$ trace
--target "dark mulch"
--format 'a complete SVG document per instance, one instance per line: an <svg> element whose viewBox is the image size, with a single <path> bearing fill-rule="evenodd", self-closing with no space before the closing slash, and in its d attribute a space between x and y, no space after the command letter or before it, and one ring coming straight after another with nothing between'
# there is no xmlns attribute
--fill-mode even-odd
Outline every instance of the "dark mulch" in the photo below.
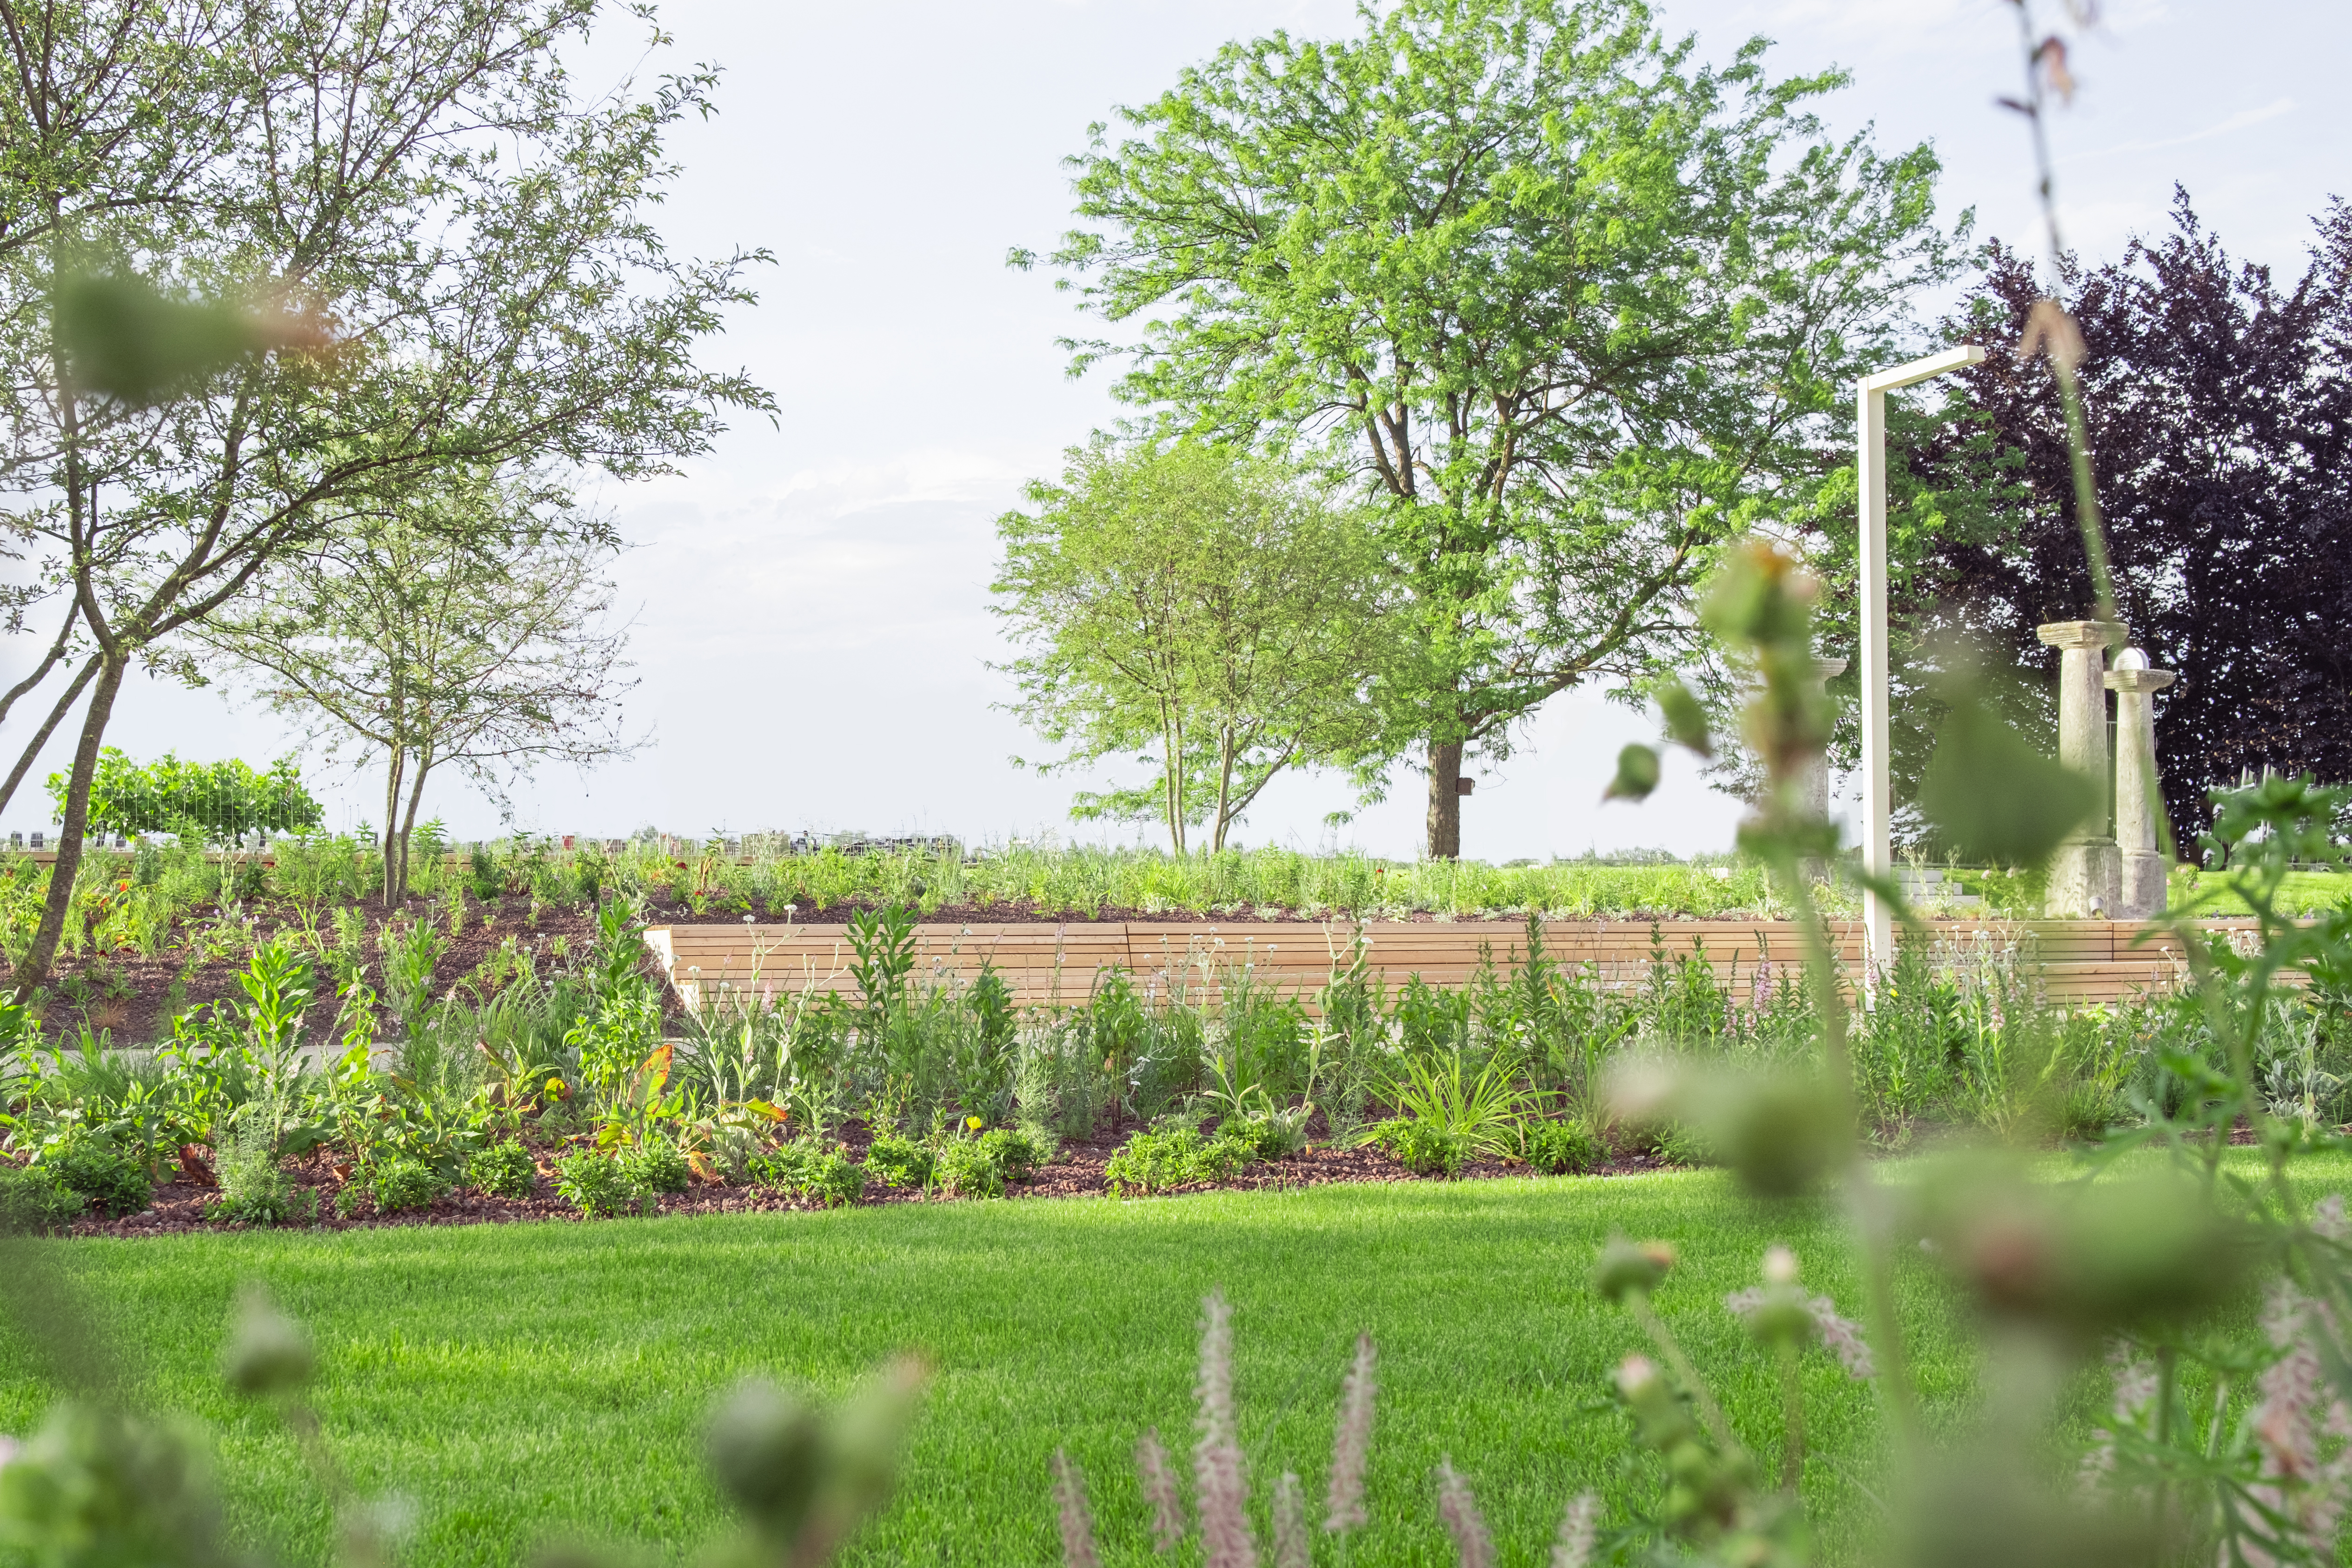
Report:
<svg viewBox="0 0 2352 1568"><path fill-rule="evenodd" d="M510 1200L465 1194L446 1196L424 1210L381 1215L363 1199L348 1219L335 1212L342 1175L323 1152L291 1165L298 1188L316 1193L318 1220L288 1227L340 1230L418 1226L453 1226L583 1219L578 1211L555 1194L543 1150L539 1187L530 1199ZM1449 1178L1419 1176L1376 1147L1347 1148L1318 1146L1279 1161L1256 1164L1224 1184L1202 1184L1181 1191L1295 1189L1339 1184L1442 1181ZM203 1217L217 1193L207 1184L178 1180L157 1186L149 1209L122 1218L85 1217L66 1229L70 1236L134 1237L219 1228ZM1008 1190L1007 1198L1107 1196L1104 1168L1124 1138L1066 1142L1055 1161ZM663 1215L808 1210L817 1205L772 1189L699 1182L685 1193L663 1196L656 1206ZM860 1206L967 1201L919 1191L885 1189L877 1184ZM1653 1155L1632 1155L1601 1165L1591 1173L1607 1176L1640 1174L1670 1168ZM1528 1166L1490 1160L1470 1163L1454 1181L1530 1174Z"/></svg>

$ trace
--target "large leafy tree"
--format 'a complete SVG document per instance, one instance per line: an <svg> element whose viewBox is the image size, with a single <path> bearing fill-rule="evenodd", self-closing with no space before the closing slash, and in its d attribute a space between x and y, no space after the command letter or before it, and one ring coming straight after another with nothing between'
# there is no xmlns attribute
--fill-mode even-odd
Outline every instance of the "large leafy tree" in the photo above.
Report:
<svg viewBox="0 0 2352 1568"><path fill-rule="evenodd" d="M1416 750L1428 779L1427 852L1457 855L1465 758L1506 753L1515 727L1552 694L1593 680L1633 690L1694 654L1692 594L1727 538L1804 504L1787 486L1843 407L1855 365L1884 353L1907 290L1948 267L1931 208L1935 161L1925 147L1885 160L1861 140L1828 142L1804 105L1841 82L1835 74L1772 80L1753 39L1721 70L1697 66L1691 42L1667 43L1639 0L1405 0L1360 12L1360 36L1327 43L1274 36L1227 47L1155 101L1122 111L1123 140L1100 128L1075 165L1078 228L1053 256L1088 309L1130 333L1075 343L1077 366L1129 356L1119 393L1195 431L1314 452L1377 499L1387 563L1415 619L1416 659L1381 682L1391 757Z"/></svg>
<svg viewBox="0 0 2352 1568"><path fill-rule="evenodd" d="M2200 226L2185 194L2177 197L2169 233L2137 242L2110 266L2068 268L2060 290L2083 335L2085 414L2120 609L2137 642L2179 679L2157 700L2158 769L2176 841L2189 846L2211 820L2208 791L2267 767L2352 780L2352 661L2342 631L2352 613L2352 210L2337 201L2324 215L2308 264L2290 288L2263 268L2233 263L2218 237ZM1961 376L1940 418L1911 426L1903 456L1914 498L1913 566L1896 599L1915 638L1963 635L2038 678L2051 661L2033 627L2091 614L2093 592L2080 543L2064 422L2048 366L2013 353L2046 281L2016 252L1996 246L1949 330L1994 348L1985 363Z"/></svg>
<svg viewBox="0 0 2352 1568"><path fill-rule="evenodd" d="M1190 828L1207 822L1211 850L1223 848L1232 826L1285 767L1355 762L1379 733L1368 698L1374 673L1391 658L1376 549L1361 518L1272 462L1195 442L1098 443L1071 451L1061 482L1029 486L1030 510L1008 511L998 523L1003 553L993 592L1022 656L1008 667L1020 683L1019 712L1046 739L1069 749L1048 767L1067 768L1138 752L1160 774L1151 786L1081 794L1075 816L1163 822L1177 854L1188 850Z"/></svg>
<svg viewBox="0 0 2352 1568"><path fill-rule="evenodd" d="M248 592L267 563L385 508L425 476L452 468L551 460L641 476L706 447L725 407L764 406L766 395L741 376L701 370L693 351L744 292L741 256L705 263L668 255L646 214L671 174L663 142L677 119L708 111L713 78L702 71L583 98L561 61L601 14L596 0L259 0L228 8L203 0L59 0L7 9L0 36L0 125L34 131L0 161L0 394L7 402L1 469L21 500L9 518L13 539L61 609L36 631L52 668L76 674L27 745L27 759L85 690L49 902L17 980L37 982L54 955L82 845L89 789L117 690L134 661L171 661L171 639ZM74 372L50 304L74 274L141 273L179 294L268 299L319 323L332 352L248 355L152 399L104 396Z"/></svg>

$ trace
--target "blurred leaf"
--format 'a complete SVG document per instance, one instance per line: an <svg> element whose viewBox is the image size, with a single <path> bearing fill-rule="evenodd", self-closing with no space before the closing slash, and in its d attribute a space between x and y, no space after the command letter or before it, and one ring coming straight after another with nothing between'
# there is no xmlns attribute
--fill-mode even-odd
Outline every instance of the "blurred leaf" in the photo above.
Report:
<svg viewBox="0 0 2352 1568"><path fill-rule="evenodd" d="M55 290L55 331L76 384L139 406L159 403L249 354L273 347L323 341L314 329L288 317L259 314L240 301L174 300L136 276L84 274L62 278Z"/></svg>
<svg viewBox="0 0 2352 1568"><path fill-rule="evenodd" d="M2012 1163L1970 1159L1949 1162L1927 1173L1912 1194L1917 1222L1939 1257L1991 1314L2063 1333L2083 1348L2116 1331L2192 1320L2240 1299L2250 1288L2260 1248L2256 1233L2217 1210L2202 1188L2174 1176L2157 1175L2058 1184L2034 1180Z"/></svg>
<svg viewBox="0 0 2352 1568"><path fill-rule="evenodd" d="M717 1558L722 1563L811 1564L825 1561L861 1520L887 1499L896 1476L899 1457L928 1379L920 1362L903 1358L869 1381L837 1408L826 1412L769 1383L753 1381L739 1388L715 1416L709 1436L709 1457L723 1488L746 1515L751 1530Z"/></svg>
<svg viewBox="0 0 2352 1568"><path fill-rule="evenodd" d="M740 1385L714 1415L706 1444L713 1472L730 1499L763 1532L789 1540L799 1531L821 1478L824 1433L820 1412L794 1394L765 1381L751 1381Z"/></svg>
<svg viewBox="0 0 2352 1568"><path fill-rule="evenodd" d="M1612 1074L1603 1090L1609 1111L1633 1126L1656 1127L1676 1122L1696 1132L1713 1156L1732 1168L1750 1192L1763 1197L1792 1197L1812 1189L1840 1166L1851 1150L1853 1114L1844 1098L1831 1082L1811 1074L1734 1072L1655 1060L1626 1064Z"/></svg>
<svg viewBox="0 0 2352 1568"><path fill-rule="evenodd" d="M1951 709L1920 785L1920 809L1961 856L2009 866L2036 865L2101 807L2104 785L2042 753L1968 689L1951 695Z"/></svg>
<svg viewBox="0 0 2352 1568"><path fill-rule="evenodd" d="M300 1326L278 1310L265 1291L257 1286L248 1286L241 1294L237 1322L223 1352L224 1371L230 1386L249 1396L265 1397L291 1393L307 1383L313 1370L313 1355L308 1336Z"/></svg>
<svg viewBox="0 0 2352 1568"><path fill-rule="evenodd" d="M1653 793L1660 782L1661 763L1658 753L1654 748L1639 743L1630 743L1621 751L1616 773L1604 792L1603 800L1622 798L1641 802Z"/></svg>
<svg viewBox="0 0 2352 1568"><path fill-rule="evenodd" d="M1713 757L1714 752L1706 715L1698 699L1681 681L1670 681L1657 690L1655 696L1661 709L1668 738L1704 757Z"/></svg>

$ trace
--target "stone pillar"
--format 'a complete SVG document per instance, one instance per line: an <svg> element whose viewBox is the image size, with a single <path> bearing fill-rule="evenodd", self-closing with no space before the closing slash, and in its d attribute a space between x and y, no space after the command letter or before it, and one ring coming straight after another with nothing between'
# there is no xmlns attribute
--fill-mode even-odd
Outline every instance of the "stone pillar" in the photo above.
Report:
<svg viewBox="0 0 2352 1568"><path fill-rule="evenodd" d="M2120 888L2115 919L2147 920L2161 914L2168 905L2168 866L2157 836L2158 813L2163 809L2154 744L2152 693L2173 683L2175 673L2149 668L2144 652L2126 647L2103 679L2106 689L2116 693L2116 833L2121 859Z"/></svg>
<svg viewBox="0 0 2352 1568"><path fill-rule="evenodd" d="M2105 649L2126 639L2126 628L2112 623L2086 620L2043 625L2036 629L2039 640L2062 651L2059 684L2060 762L2096 781L2103 800L2108 785L2105 691L2104 681ZM2109 832L2108 813L2101 808L2059 845L2051 863L2044 913L2053 918L2112 919L2121 896L2120 850Z"/></svg>

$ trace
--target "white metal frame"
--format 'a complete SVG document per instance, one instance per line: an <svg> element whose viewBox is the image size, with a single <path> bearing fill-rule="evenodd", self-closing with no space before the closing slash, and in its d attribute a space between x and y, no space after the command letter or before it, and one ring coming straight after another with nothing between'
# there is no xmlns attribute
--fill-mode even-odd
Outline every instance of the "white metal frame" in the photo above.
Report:
<svg viewBox="0 0 2352 1568"><path fill-rule="evenodd" d="M1890 874L1889 691L1886 540L1885 394L1982 361L1987 355L1983 347L1969 344L1863 377L1858 387L1858 481L1860 506L1862 756L1864 781L1862 851L1866 873L1882 879ZM1874 890L1864 890L1865 985L1874 991L1876 974L1893 960L1892 910Z"/></svg>

